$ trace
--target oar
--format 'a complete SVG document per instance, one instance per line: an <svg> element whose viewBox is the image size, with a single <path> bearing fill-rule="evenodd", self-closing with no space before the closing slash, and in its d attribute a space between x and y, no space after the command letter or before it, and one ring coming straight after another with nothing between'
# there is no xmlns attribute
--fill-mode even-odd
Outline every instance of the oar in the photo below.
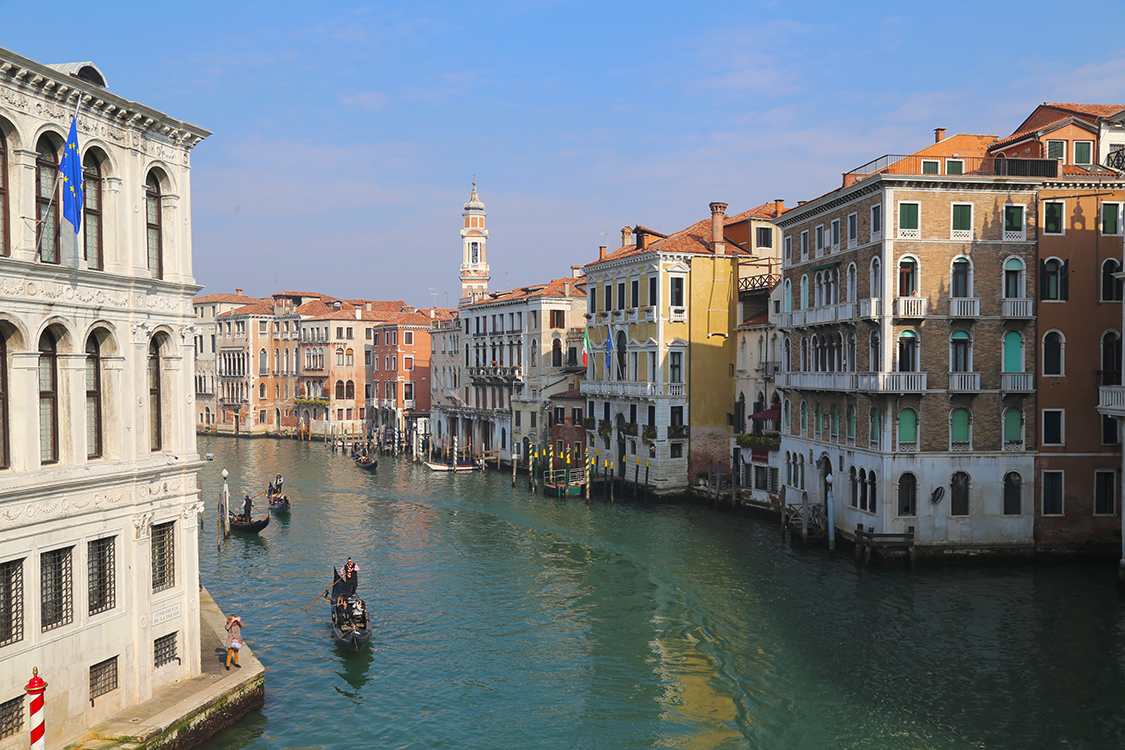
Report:
<svg viewBox="0 0 1125 750"><path fill-rule="evenodd" d="M306 611L322 597L329 593L331 586L304 608L304 611ZM334 586L335 582L342 580L342 577L338 576L332 585Z"/></svg>

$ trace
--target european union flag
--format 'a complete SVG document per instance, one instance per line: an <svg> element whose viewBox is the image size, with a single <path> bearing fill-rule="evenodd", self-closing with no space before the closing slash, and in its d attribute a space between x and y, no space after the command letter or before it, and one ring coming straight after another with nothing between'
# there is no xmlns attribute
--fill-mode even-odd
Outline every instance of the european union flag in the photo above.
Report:
<svg viewBox="0 0 1125 750"><path fill-rule="evenodd" d="M605 357L607 371L611 370L612 353L613 351L612 336L611 332L607 330L607 336L605 344L606 358Z"/></svg>
<svg viewBox="0 0 1125 750"><path fill-rule="evenodd" d="M75 233L79 232L82 216L84 199L82 184L82 165L78 147L76 123L76 117L72 122L65 148L60 164L60 174L62 185L62 196L63 216L73 225Z"/></svg>

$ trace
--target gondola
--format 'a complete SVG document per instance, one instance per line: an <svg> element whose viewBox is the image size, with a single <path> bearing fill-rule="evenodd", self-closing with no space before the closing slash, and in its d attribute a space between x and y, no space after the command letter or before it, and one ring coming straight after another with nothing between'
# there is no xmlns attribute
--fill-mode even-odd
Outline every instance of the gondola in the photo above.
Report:
<svg viewBox="0 0 1125 750"><path fill-rule="evenodd" d="M269 506L271 511L279 513L288 513L290 510L290 501L286 494L277 493L269 496L268 499Z"/></svg>
<svg viewBox="0 0 1125 750"><path fill-rule="evenodd" d="M268 525L271 518L267 515L260 520L247 522L240 522L236 520L237 516L231 516L230 527L232 531L244 533L258 533Z"/></svg>
<svg viewBox="0 0 1125 750"><path fill-rule="evenodd" d="M437 472L461 472L474 471L483 467L482 463L474 462L462 462L455 463L457 464L425 462L425 465L431 470Z"/></svg>
<svg viewBox="0 0 1125 750"><path fill-rule="evenodd" d="M333 568L334 582L331 588L329 610L334 635L337 641L352 651L358 652L370 642L371 634L370 622L365 602L354 594L350 594L348 585ZM353 576L359 575L353 572Z"/></svg>
<svg viewBox="0 0 1125 750"><path fill-rule="evenodd" d="M377 457L371 456L365 458L361 456L355 456L354 461L356 466L367 471L376 471L378 462Z"/></svg>

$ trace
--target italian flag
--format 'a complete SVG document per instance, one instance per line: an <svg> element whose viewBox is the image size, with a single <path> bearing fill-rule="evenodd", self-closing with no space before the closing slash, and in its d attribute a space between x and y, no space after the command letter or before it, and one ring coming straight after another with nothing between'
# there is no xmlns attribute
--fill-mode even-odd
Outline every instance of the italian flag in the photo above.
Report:
<svg viewBox="0 0 1125 750"><path fill-rule="evenodd" d="M588 368L588 354L592 349L587 330L584 332L583 355L583 365Z"/></svg>

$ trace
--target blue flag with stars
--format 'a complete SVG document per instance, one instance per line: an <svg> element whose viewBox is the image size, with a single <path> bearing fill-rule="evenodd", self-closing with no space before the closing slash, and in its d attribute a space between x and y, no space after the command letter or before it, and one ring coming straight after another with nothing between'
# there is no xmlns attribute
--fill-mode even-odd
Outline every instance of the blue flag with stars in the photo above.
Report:
<svg viewBox="0 0 1125 750"><path fill-rule="evenodd" d="M606 366L607 372L611 370L611 365L613 348L612 339L612 333L607 330L607 336L605 344L606 358Z"/></svg>
<svg viewBox="0 0 1125 750"><path fill-rule="evenodd" d="M76 117L72 122L63 155L60 164L60 174L62 185L62 196L63 216L73 225L75 233L79 232L82 216L84 199L82 185L82 165L78 147L76 123Z"/></svg>

